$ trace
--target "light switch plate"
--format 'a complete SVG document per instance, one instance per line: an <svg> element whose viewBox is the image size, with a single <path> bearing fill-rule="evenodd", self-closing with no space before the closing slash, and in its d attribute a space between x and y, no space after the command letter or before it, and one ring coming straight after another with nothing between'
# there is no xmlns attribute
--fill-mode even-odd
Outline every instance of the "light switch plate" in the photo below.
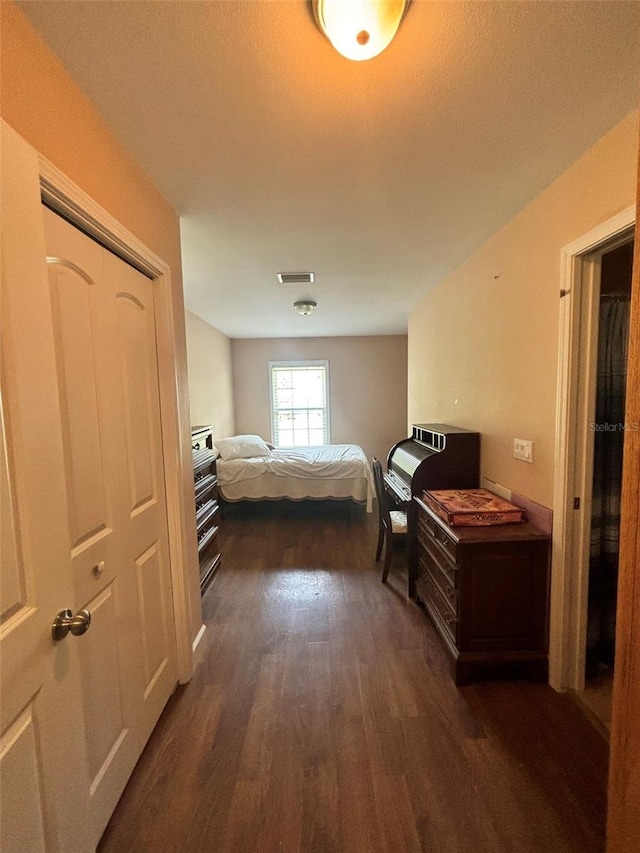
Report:
<svg viewBox="0 0 640 853"><path fill-rule="evenodd" d="M514 458L530 463L533 461L532 455L533 445L532 441L515 438L514 441L514 448L513 452Z"/></svg>

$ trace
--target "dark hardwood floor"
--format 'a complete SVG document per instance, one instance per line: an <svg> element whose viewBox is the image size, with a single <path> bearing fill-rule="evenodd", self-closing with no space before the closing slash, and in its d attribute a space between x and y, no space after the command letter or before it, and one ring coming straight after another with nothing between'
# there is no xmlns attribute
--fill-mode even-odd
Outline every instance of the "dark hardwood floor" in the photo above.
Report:
<svg viewBox="0 0 640 853"><path fill-rule="evenodd" d="M376 519L360 510L332 504L267 506L230 508L221 527L223 564L204 600L208 652L190 684L175 691L99 844L101 853L236 852L365 853L415 851L439 853L547 853L603 851L608 744L576 702L544 685L523 681L479 683L456 689L439 641L423 610L405 598L400 552L386 586L380 583L381 566L375 563Z"/></svg>

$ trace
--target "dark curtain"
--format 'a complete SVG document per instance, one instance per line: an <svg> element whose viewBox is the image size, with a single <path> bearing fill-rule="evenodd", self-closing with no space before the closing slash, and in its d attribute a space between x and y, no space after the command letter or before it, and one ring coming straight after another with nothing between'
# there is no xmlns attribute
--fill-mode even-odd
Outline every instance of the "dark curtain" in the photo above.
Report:
<svg viewBox="0 0 640 853"><path fill-rule="evenodd" d="M589 584L589 603L587 653L587 666L593 670L603 666L613 667L619 543L620 505L624 435L625 394L629 327L629 296L602 296L600 304L596 416L594 443L593 495Z"/></svg>

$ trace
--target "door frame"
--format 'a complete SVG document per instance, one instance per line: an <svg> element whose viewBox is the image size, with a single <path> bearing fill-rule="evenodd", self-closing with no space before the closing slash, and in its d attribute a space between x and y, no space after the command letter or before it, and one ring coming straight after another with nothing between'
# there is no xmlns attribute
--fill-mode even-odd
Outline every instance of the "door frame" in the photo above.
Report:
<svg viewBox="0 0 640 853"><path fill-rule="evenodd" d="M588 560L590 539L593 454L593 431L588 428L595 416L595 391L597 356L598 311L601 255L627 242L633 237L637 206L632 205L563 248L561 252L561 278L559 329L552 548L549 663L549 683L557 690L584 689L588 581ZM580 509L574 508L574 498L580 498Z"/></svg>
<svg viewBox="0 0 640 853"><path fill-rule="evenodd" d="M41 199L51 208L154 281L154 306L156 314L156 342L159 381L162 452L164 468L172 599L172 617L176 647L178 680L183 684L190 680L203 647L201 642L205 629L200 616L192 611L191 577L198 577L195 529L195 514L186 506L184 482L187 477L192 478L192 467L186 468L181 450L191 436L185 436L180 417L180 398L176 370L177 357L175 332L177 321L173 305L170 267L43 156L38 153ZM194 536L188 536L187 520L193 515ZM191 632L197 618L201 625L194 640Z"/></svg>

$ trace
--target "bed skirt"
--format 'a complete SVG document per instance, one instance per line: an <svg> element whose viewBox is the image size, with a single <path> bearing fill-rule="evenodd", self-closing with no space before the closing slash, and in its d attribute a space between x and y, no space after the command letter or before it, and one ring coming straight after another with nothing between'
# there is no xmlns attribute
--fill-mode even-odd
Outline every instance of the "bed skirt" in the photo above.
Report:
<svg viewBox="0 0 640 853"><path fill-rule="evenodd" d="M367 480L362 478L344 479L323 479L315 480L286 478L267 472L256 478L235 484L227 484L219 487L222 498L229 502L237 502L243 500L288 499L297 501L304 500L348 499L366 506L366 512L372 512L372 495Z"/></svg>

